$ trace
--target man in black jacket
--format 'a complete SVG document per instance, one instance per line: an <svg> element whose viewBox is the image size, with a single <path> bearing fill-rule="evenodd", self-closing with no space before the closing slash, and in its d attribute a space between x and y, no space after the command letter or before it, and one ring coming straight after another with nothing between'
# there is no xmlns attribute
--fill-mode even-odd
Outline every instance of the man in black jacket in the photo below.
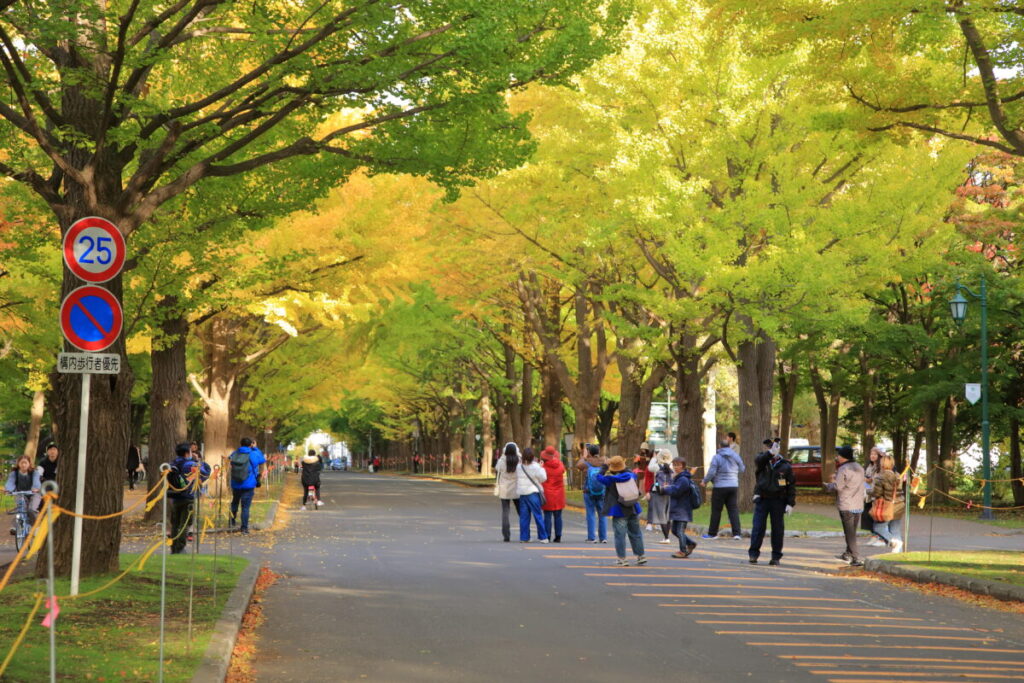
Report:
<svg viewBox="0 0 1024 683"><path fill-rule="evenodd" d="M755 503L751 534L751 541L748 553L750 564L757 564L769 517L771 521L771 535L772 555L769 565L778 566L783 555L784 530L784 518L795 505L795 478L790 465L772 446L772 440L764 440L766 450L755 457L755 471L756 481L753 498Z"/></svg>

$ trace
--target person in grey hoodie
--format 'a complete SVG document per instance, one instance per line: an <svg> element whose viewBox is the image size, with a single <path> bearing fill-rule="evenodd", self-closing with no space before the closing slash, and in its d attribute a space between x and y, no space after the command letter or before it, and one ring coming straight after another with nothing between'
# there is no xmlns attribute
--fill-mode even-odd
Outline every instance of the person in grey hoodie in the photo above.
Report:
<svg viewBox="0 0 1024 683"><path fill-rule="evenodd" d="M831 482L827 486L828 490L837 494L837 505L846 540L846 551L836 558L848 562L852 566L863 566L857 543L857 534L860 524L860 518L864 508L865 473L862 467L855 461L852 447L845 445L836 448L836 471Z"/></svg>
<svg viewBox="0 0 1024 683"><path fill-rule="evenodd" d="M731 448L731 441L723 438L719 443L719 447L712 459L703 481L712 484L710 522L706 534L701 537L707 539L717 538L723 505L727 511L734 539L741 539L740 517L738 509L739 474L746 469L739 454Z"/></svg>

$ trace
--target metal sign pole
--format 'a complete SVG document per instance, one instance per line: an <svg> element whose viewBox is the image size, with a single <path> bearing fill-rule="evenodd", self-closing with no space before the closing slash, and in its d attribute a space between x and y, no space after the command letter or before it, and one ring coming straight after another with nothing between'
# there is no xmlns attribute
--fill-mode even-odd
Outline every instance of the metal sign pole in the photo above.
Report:
<svg viewBox="0 0 1024 683"><path fill-rule="evenodd" d="M86 452L88 439L89 408L91 385L91 373L82 373L79 431L75 511L76 515L74 519L72 561L70 583L70 595L75 597L79 592L79 582L81 565L82 517L84 510L86 459Z"/></svg>

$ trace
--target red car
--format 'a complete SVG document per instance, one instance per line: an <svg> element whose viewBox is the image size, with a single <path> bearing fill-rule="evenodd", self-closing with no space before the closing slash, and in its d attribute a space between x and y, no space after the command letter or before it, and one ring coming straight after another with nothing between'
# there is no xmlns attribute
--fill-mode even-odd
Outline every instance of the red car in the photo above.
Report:
<svg viewBox="0 0 1024 683"><path fill-rule="evenodd" d="M822 480L821 451L820 446L793 446L788 449L786 457L790 462L798 486L809 486L820 487L824 484Z"/></svg>

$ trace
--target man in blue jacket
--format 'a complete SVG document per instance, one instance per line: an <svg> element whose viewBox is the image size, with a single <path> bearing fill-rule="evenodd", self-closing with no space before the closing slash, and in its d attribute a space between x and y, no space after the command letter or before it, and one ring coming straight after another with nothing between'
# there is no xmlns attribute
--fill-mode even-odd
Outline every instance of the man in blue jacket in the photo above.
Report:
<svg viewBox="0 0 1024 683"><path fill-rule="evenodd" d="M168 477L168 489L167 496L171 505L170 520L171 554L183 553L187 540L185 530L195 509L195 499L200 487L210 476L211 468L207 463L193 460L191 456L191 444L187 442L176 445L176 458L171 464L171 471ZM191 478L196 467L199 473L197 478Z"/></svg>
<svg viewBox="0 0 1024 683"><path fill-rule="evenodd" d="M688 537L685 532L687 525L692 522L693 503L692 490L693 485L690 472L686 468L686 460L682 457L675 457L672 462L673 476L671 483L660 487L660 493L669 496L671 500L670 504L669 517L672 527L672 533L679 539L680 550L671 556L677 558L687 558L697 546L697 543Z"/></svg>
<svg viewBox="0 0 1024 683"><path fill-rule="evenodd" d="M746 469L739 454L732 449L730 439L726 438L720 441L718 450L712 459L704 478L704 484L712 484L710 522L706 533L701 537L705 539L715 539L718 534L723 504L728 514L733 538L738 541L741 537L741 528L738 507L739 475Z"/></svg>
<svg viewBox="0 0 1024 683"><path fill-rule="evenodd" d="M264 475L266 459L250 438L241 438L240 447L229 456L232 499L230 506L229 526L235 526L239 506L241 506L241 525L240 530L242 534L249 534L249 523L250 509L255 489L260 486Z"/></svg>
<svg viewBox="0 0 1024 683"><path fill-rule="evenodd" d="M601 515L610 515L613 519L613 527L618 566L627 566L625 540L627 534L638 565L645 565L647 561L644 552L642 533L640 529L639 518L642 509L639 503L640 491L635 475L627 470L624 459L620 456L613 456L597 478L606 487L604 506ZM625 484L623 490L628 489L632 500L632 504L622 499L618 484Z"/></svg>

